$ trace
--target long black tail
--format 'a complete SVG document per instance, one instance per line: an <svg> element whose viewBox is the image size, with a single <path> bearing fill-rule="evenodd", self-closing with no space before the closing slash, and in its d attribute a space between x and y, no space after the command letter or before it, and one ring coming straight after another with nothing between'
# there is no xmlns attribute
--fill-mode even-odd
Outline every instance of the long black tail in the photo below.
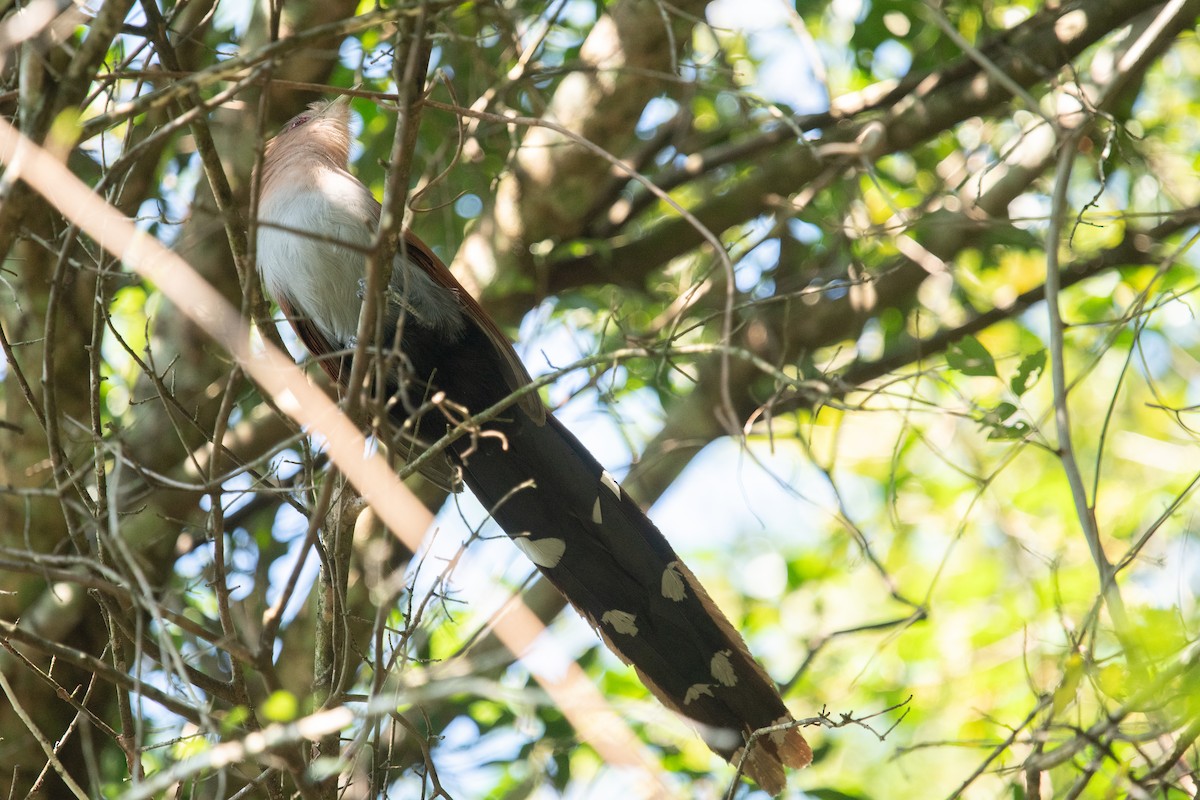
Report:
<svg viewBox="0 0 1200 800"><path fill-rule="evenodd" d="M774 684L749 653L742 639L658 530L576 438L544 408L534 393L479 430L452 445L452 456L462 469L464 481L518 546L666 706L695 721L708 746L728 760L738 760L752 731L793 721ZM402 346L412 374L422 379L409 383L409 399L432 396L434 386L459 408L475 414L501 401L529 379L508 342L464 291L457 290L469 323L456 339L419 323L406 326ZM805 767L813 756L801 733L794 726L758 739L745 760L746 773L773 795L785 787L784 767ZM434 441L446 431L446 418L439 413L425 413L415 426L418 440ZM397 423L403 423L408 406L399 401L391 411ZM448 281L449 272L430 268L428 273Z"/></svg>
<svg viewBox="0 0 1200 800"><path fill-rule="evenodd" d="M507 420L486 427L499 433L462 444L458 453L465 481L517 545L577 609L618 656L635 668L643 682L665 705L694 721L712 750L735 762L752 730L793 720L772 681L748 652L745 643L652 522L569 431L550 414L541 422L514 408ZM800 768L812 761L810 748L797 728L760 738L746 761L746 773L768 792L779 793L785 784L784 767Z"/></svg>

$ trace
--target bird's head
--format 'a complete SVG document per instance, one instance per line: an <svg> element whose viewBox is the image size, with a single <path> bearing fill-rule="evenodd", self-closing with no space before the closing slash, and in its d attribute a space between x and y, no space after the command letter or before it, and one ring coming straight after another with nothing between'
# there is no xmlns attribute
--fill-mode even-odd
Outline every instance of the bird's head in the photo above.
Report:
<svg viewBox="0 0 1200 800"><path fill-rule="evenodd" d="M331 101L314 103L287 122L274 138L267 142L264 159L268 165L275 161L283 160L290 155L315 155L330 159L338 166L344 167L348 163L350 147L349 114L350 96L344 95Z"/></svg>

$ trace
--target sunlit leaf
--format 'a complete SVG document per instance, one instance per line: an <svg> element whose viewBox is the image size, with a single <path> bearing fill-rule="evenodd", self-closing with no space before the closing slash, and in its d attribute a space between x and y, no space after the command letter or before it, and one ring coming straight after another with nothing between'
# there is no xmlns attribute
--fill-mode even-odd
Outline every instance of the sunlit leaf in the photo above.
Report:
<svg viewBox="0 0 1200 800"><path fill-rule="evenodd" d="M997 376L995 361L990 353L979 340L972 336L966 336L949 347L946 354L947 363L950 367L964 375L972 376L993 377Z"/></svg>
<svg viewBox="0 0 1200 800"><path fill-rule="evenodd" d="M1016 372L1010 380L1010 388L1015 396L1020 397L1037 383L1045 368L1047 358L1046 351L1040 350L1023 358Z"/></svg>
<svg viewBox="0 0 1200 800"><path fill-rule="evenodd" d="M266 718L275 722L289 722L299 717L299 702L295 695L285 690L279 690L274 692L261 704L260 709Z"/></svg>

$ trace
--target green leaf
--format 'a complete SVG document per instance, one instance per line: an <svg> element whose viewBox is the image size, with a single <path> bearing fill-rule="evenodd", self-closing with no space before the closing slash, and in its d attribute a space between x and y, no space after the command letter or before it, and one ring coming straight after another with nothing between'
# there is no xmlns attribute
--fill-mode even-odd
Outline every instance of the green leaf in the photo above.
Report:
<svg viewBox="0 0 1200 800"><path fill-rule="evenodd" d="M177 740L171 748L172 757L177 760L182 760L193 756L197 756L209 749L209 743L201 736L190 736Z"/></svg>
<svg viewBox="0 0 1200 800"><path fill-rule="evenodd" d="M859 794L848 794L840 790L828 788L821 788L823 789L808 790L804 793L808 796L820 800L865 800L864 796Z"/></svg>
<svg viewBox="0 0 1200 800"><path fill-rule="evenodd" d="M242 726L245 721L249 719L250 715L249 709L243 705L239 705L232 708L220 721L221 732L227 735L232 733Z"/></svg>
<svg viewBox="0 0 1200 800"><path fill-rule="evenodd" d="M1009 424L1005 424L1017 411L1017 406L1008 402L1001 402L992 409L986 411L977 419L982 428L991 428L987 439L995 441L1020 440L1027 436L1031 429L1029 424L1022 420Z"/></svg>
<svg viewBox="0 0 1200 800"><path fill-rule="evenodd" d="M964 375L990 377L998 377L994 360L989 351L975 337L967 336L950 346L946 355L947 362L950 367Z"/></svg>
<svg viewBox="0 0 1200 800"><path fill-rule="evenodd" d="M1026 438L1032 429L1026 421L1019 421L1010 425L1000 425L994 426L987 438L992 441L1018 441Z"/></svg>
<svg viewBox="0 0 1200 800"><path fill-rule="evenodd" d="M1001 402L988 414L987 421L991 424L996 424L1001 423L1007 420L1016 412L1017 408L1014 404L1006 402Z"/></svg>
<svg viewBox="0 0 1200 800"><path fill-rule="evenodd" d="M1010 380L1010 388L1015 396L1020 397L1037 383L1044 371L1046 365L1047 357L1045 349L1026 355L1022 360L1016 372Z"/></svg>
<svg viewBox="0 0 1200 800"><path fill-rule="evenodd" d="M299 712L299 704L294 694L281 690L271 694L261 706L262 712L267 719L276 722L287 722L295 719Z"/></svg>

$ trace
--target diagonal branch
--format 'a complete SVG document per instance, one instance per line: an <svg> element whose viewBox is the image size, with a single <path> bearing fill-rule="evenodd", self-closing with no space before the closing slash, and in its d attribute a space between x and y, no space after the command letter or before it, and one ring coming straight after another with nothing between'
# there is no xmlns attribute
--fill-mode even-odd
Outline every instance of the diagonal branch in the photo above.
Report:
<svg viewBox="0 0 1200 800"><path fill-rule="evenodd" d="M826 169L839 171L860 163L861 158L822 158L823 145L853 143L862 136L868 124L882 124L882 136L868 137L870 147L860 155L874 161L887 154L910 150L973 116L993 112L1012 97L1010 90L989 72L966 57L924 78L873 121L841 125L814 142L781 142L744 179L693 209L694 216L707 228L718 232L774 210L773 196L788 196L816 180ZM1047 80L1100 39L1147 10L1143 0L1082 0L1041 12L1005 34L1000 42L979 48L1020 87L1031 88ZM648 275L670 260L702 244L702 234L689 222L675 217L653 226L644 234L582 256L562 259L547 266L546 291L556 293L602 281L628 286L643 286ZM1200 14L1200 1L1188 0L1180 18Z"/></svg>

